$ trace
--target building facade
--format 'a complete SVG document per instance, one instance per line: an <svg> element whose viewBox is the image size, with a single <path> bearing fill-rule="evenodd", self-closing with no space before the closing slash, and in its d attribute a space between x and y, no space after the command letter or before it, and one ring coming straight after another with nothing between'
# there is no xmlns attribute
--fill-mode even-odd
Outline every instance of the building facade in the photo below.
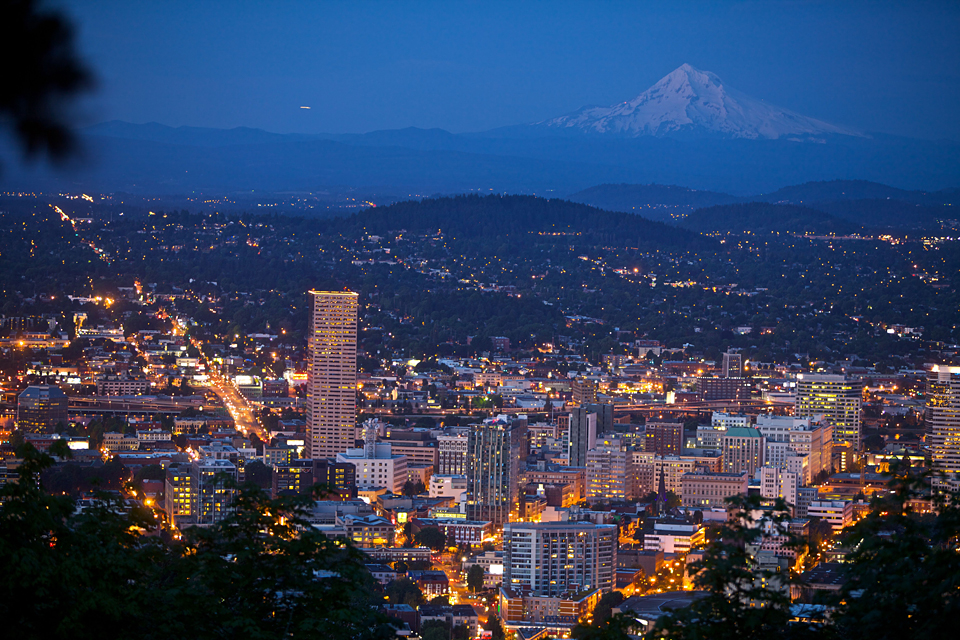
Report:
<svg viewBox="0 0 960 640"><path fill-rule="evenodd" d="M66 426L68 419L68 400L66 394L58 387L50 385L28 386L18 397L17 414L17 426L21 431L31 433L54 433L59 423Z"/></svg>
<svg viewBox="0 0 960 640"><path fill-rule="evenodd" d="M730 473L737 473L746 472L752 477L757 469L763 466L765 454L765 444L763 435L757 428L734 427L727 430L722 436L721 441L723 456L723 471Z"/></svg>
<svg viewBox="0 0 960 640"><path fill-rule="evenodd" d="M308 344L307 416L307 450L312 458L333 457L354 446L356 413L357 375L356 361L357 345L358 294L351 292L331 292L311 291L312 310Z"/></svg>
<svg viewBox="0 0 960 640"><path fill-rule="evenodd" d="M933 365L927 373L925 418L933 469L944 476L940 478L934 478L935 486L939 487L954 483L960 478L960 366Z"/></svg>
<svg viewBox="0 0 960 640"><path fill-rule="evenodd" d="M514 417L502 415L472 426L468 438L467 515L470 520L493 522L495 527L500 527L518 513L521 471L527 448L526 417Z"/></svg>
<svg viewBox="0 0 960 640"><path fill-rule="evenodd" d="M852 381L841 375L830 375L798 374L794 416L799 417L826 416L833 428L833 438L835 442L849 444L857 453L861 448L861 422L862 386L857 382Z"/></svg>
<svg viewBox="0 0 960 640"><path fill-rule="evenodd" d="M504 586L516 592L552 597L576 594L588 590L598 589L608 591L614 588L617 562L618 536L616 525L600 525L584 522L559 522L555 523L509 523L504 526L503 537L504 563Z"/></svg>
<svg viewBox="0 0 960 640"><path fill-rule="evenodd" d="M745 472L737 473L717 473L698 472L684 474L681 479L681 493L682 507L703 508L724 507L726 498L738 495L746 495L748 487L748 477Z"/></svg>
<svg viewBox="0 0 960 640"><path fill-rule="evenodd" d="M467 457L468 437L467 432L453 434L444 434L437 437L438 451L438 474L443 475L467 475Z"/></svg>
<svg viewBox="0 0 960 640"><path fill-rule="evenodd" d="M587 498L607 500L626 500L630 495L630 481L628 477L628 466L629 456L620 438L603 438L598 441L596 447L587 452L586 470Z"/></svg>

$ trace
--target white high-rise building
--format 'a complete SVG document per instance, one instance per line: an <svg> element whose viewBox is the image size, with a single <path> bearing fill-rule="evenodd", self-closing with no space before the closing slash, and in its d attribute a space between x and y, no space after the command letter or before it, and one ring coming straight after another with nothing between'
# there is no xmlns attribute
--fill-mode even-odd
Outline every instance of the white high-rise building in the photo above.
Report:
<svg viewBox="0 0 960 640"><path fill-rule="evenodd" d="M927 398L925 419L932 460L932 466L935 471L945 474L946 478L934 478L935 486L942 487L960 481L960 366L933 365L927 375Z"/></svg>
<svg viewBox="0 0 960 640"><path fill-rule="evenodd" d="M354 446L356 413L358 294L351 292L331 292L311 291L312 311L308 344L307 419L307 450L313 459L333 457Z"/></svg>
<svg viewBox="0 0 960 640"><path fill-rule="evenodd" d="M364 448L348 448L345 452L336 454L336 462L353 464L356 469L356 483L358 489L386 488L396 494L400 494L408 478L407 465L407 456L392 453L391 444L377 443L378 424L376 420L369 420L364 423Z"/></svg>
<svg viewBox="0 0 960 640"><path fill-rule="evenodd" d="M782 498L789 504L794 506L798 505L798 493L801 483L801 479L798 473L771 467L765 467L760 470L761 489L760 493L763 498L771 499Z"/></svg>
<svg viewBox="0 0 960 640"><path fill-rule="evenodd" d="M802 418L762 414L757 417L756 428L765 436L765 466L794 471L806 469L800 481L806 485L823 470L831 471L832 427L824 416L820 415ZM805 462L795 460L799 455L807 458Z"/></svg>
<svg viewBox="0 0 960 640"><path fill-rule="evenodd" d="M503 525L503 558L504 568L503 585L519 593L551 597L575 594L594 589L609 591L616 586L618 535L616 525L599 525L585 522L527 523L514 522Z"/></svg>
<svg viewBox="0 0 960 640"><path fill-rule="evenodd" d="M624 500L628 498L630 493L629 479L627 471L628 463L628 453L620 438L602 438L595 447L587 452L586 473L587 497L608 500Z"/></svg>

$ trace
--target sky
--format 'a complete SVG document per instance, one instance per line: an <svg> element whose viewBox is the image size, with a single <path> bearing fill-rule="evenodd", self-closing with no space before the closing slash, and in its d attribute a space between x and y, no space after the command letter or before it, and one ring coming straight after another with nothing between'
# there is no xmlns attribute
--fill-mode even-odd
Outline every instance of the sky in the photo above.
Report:
<svg viewBox="0 0 960 640"><path fill-rule="evenodd" d="M728 85L747 94L815 118L868 131L920 138L960 140L960 2L840 2L763 0L730 2L533 2L397 2L379 1L309 2L62 0L47 5L63 8L77 25L79 49L98 77L98 89L82 105L87 123L113 120L224 128L246 126L284 133L356 133L413 126L463 132L544 120L589 105L607 105L633 98L684 62L715 73Z"/></svg>

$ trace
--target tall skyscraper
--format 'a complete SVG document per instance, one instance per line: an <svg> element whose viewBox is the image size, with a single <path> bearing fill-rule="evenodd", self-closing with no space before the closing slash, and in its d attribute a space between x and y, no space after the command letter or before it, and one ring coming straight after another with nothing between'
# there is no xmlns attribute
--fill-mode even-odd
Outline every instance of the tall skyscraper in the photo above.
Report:
<svg viewBox="0 0 960 640"><path fill-rule="evenodd" d="M850 445L854 451L859 452L861 444L861 419L860 414L862 398L862 389L859 383L852 381L841 375L827 375L803 374L798 377L794 417L813 417L821 414L826 416L833 428L833 443Z"/></svg>
<svg viewBox="0 0 960 640"><path fill-rule="evenodd" d="M588 590L598 589L609 591L616 586L616 575L618 540L616 525L598 525L586 522L552 522L548 523L509 523L504 527L503 544L504 586L520 593L548 597L569 596Z"/></svg>
<svg viewBox="0 0 960 640"><path fill-rule="evenodd" d="M589 410L587 406L581 406L574 409L569 415L569 465L576 467L586 466L587 452L595 446L597 441L597 413Z"/></svg>
<svg viewBox="0 0 960 640"><path fill-rule="evenodd" d="M946 474L947 478L934 478L934 484L939 487L957 483L960 478L960 366L933 365L928 372L926 389L927 397L925 422L932 455L932 466L935 471Z"/></svg>
<svg viewBox="0 0 960 640"><path fill-rule="evenodd" d="M331 292L311 291L312 311L308 344L307 417L307 450L313 459L332 457L354 447L356 414L358 294L351 292Z"/></svg>
<svg viewBox="0 0 960 640"><path fill-rule="evenodd" d="M521 466L527 454L527 418L501 415L472 426L468 437L467 516L470 520L492 521L495 527L499 527L510 520L511 513L516 513L519 508L519 489Z"/></svg>

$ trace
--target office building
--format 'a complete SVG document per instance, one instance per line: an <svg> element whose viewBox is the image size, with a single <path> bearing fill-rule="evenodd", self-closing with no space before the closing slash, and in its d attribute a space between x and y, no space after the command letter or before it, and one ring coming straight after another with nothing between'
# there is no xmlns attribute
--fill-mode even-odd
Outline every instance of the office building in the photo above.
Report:
<svg viewBox="0 0 960 640"><path fill-rule="evenodd" d="M377 442L378 423L375 419L364 422L364 448L348 448L345 452L337 454L335 462L352 464L356 468L355 477L358 490L385 488L396 494L400 494L408 478L407 467L408 461L405 455L393 454L391 444Z"/></svg>
<svg viewBox="0 0 960 640"><path fill-rule="evenodd" d="M742 378L744 373L743 358L742 354L729 351L723 354L722 361L722 369L721 374L723 378Z"/></svg>
<svg viewBox="0 0 960 640"><path fill-rule="evenodd" d="M833 532L836 533L853 523L853 503L849 501L833 500L812 500L807 507L806 518L817 518L831 525Z"/></svg>
<svg viewBox="0 0 960 640"><path fill-rule="evenodd" d="M589 411L588 407L583 406L575 408L569 415L569 466L584 467L586 464L587 452L596 446L597 438L597 413Z"/></svg>
<svg viewBox="0 0 960 640"><path fill-rule="evenodd" d="M614 405L610 404L596 403L588 403L582 406L589 412L596 414L596 427L598 436L614 430Z"/></svg>
<svg viewBox="0 0 960 640"><path fill-rule="evenodd" d="M841 375L830 375L798 374L794 416L799 417L810 417L822 415L828 419L833 428L833 442L850 445L858 453L861 447L861 416L862 388L860 383L852 381Z"/></svg>
<svg viewBox="0 0 960 640"><path fill-rule="evenodd" d="M760 471L761 488L760 493L761 497L768 499L784 499L786 503L795 507L799 503L798 493L802 483L802 478L800 473L779 468L769 467L763 467Z"/></svg>
<svg viewBox="0 0 960 640"><path fill-rule="evenodd" d="M942 487L956 482L960 475L960 366L933 365L927 374L925 419L927 432L927 438L930 445L932 468L946 477L934 478L935 487Z"/></svg>
<svg viewBox="0 0 960 640"><path fill-rule="evenodd" d="M164 509L171 526L181 529L186 526L196 524L196 500L192 478L192 465L181 463L173 463L166 469L164 497Z"/></svg>
<svg viewBox="0 0 960 640"><path fill-rule="evenodd" d="M628 454L620 438L613 437L600 439L596 446L587 453L586 471L587 497L606 501L615 500L626 500L630 493L630 482L628 476Z"/></svg>
<svg viewBox="0 0 960 640"><path fill-rule="evenodd" d="M467 454L468 440L467 429L460 433L443 434L437 437L438 451L438 475L467 475Z"/></svg>
<svg viewBox="0 0 960 640"><path fill-rule="evenodd" d="M492 521L495 527L500 527L518 513L521 472L521 467L526 456L527 438L526 430L527 422L525 415L517 417L501 415L472 426L468 436L467 517L475 521Z"/></svg>
<svg viewBox="0 0 960 640"><path fill-rule="evenodd" d="M600 589L607 592L614 587L617 562L618 534L616 525L600 525L584 522L558 522L554 523L509 523L504 526L503 539L504 586L516 592L540 596L555 597L580 593L587 590Z"/></svg>
<svg viewBox="0 0 960 640"><path fill-rule="evenodd" d="M729 429L723 434L721 441L723 460L723 472L738 473L745 472L752 477L758 468L763 466L765 453L764 438L760 431L755 428L734 427Z"/></svg>
<svg viewBox="0 0 960 640"><path fill-rule="evenodd" d="M573 402L579 405L597 403L597 382L591 379L582 377L578 377L571 381L571 387Z"/></svg>
<svg viewBox="0 0 960 640"><path fill-rule="evenodd" d="M68 398L60 388L50 385L28 386L18 397L17 414L17 426L20 431L27 433L54 433L58 425L66 426L68 421Z"/></svg>
<svg viewBox="0 0 960 640"><path fill-rule="evenodd" d="M232 512L234 490L231 485L237 481L237 467L227 459L200 458L193 461L191 471L191 490L195 506L195 523L199 526L208 526L219 522Z"/></svg>
<svg viewBox="0 0 960 640"><path fill-rule="evenodd" d="M829 473L832 467L832 438L833 428L825 416L819 415L804 417L777 416L762 414L757 417L756 427L765 438L765 465L780 469L794 471L804 470L800 484L808 484L819 474L825 471ZM800 456L806 460L797 460Z"/></svg>
<svg viewBox="0 0 960 640"><path fill-rule="evenodd" d="M355 434L357 379L356 366L358 303L358 294L350 292L329 292L311 291L312 309L308 343L307 416L307 450L311 459L333 457L354 446Z"/></svg>
<svg viewBox="0 0 960 640"><path fill-rule="evenodd" d="M715 507L725 507L725 499L738 495L746 495L748 488L748 477L746 472L736 473L713 473L698 471L693 473L686 473L681 476L681 494L682 506L703 509L707 509Z"/></svg>
<svg viewBox="0 0 960 640"><path fill-rule="evenodd" d="M721 412L712 412L711 425L698 425L697 430L697 447L703 449L720 449L722 433L731 427L751 427L751 419L749 415L736 414L732 414Z"/></svg>
<svg viewBox="0 0 960 640"><path fill-rule="evenodd" d="M335 497L344 500L349 500L357 497L356 467L351 462L339 462L334 458L313 459L313 480L315 484L321 485L331 494L327 499Z"/></svg>
<svg viewBox="0 0 960 640"><path fill-rule="evenodd" d="M661 517L652 521L653 532L644 534L644 550L663 552L664 554L687 553L692 549L703 545L705 541L705 529L702 523L697 522L691 517Z"/></svg>
<svg viewBox="0 0 960 640"><path fill-rule="evenodd" d="M645 429L644 442L644 450L661 456L674 455L681 455L683 451L683 422L647 422Z"/></svg>
<svg viewBox="0 0 960 640"><path fill-rule="evenodd" d="M750 381L744 378L710 377L697 377L697 390L700 400L704 401L727 400L748 400L750 396Z"/></svg>

